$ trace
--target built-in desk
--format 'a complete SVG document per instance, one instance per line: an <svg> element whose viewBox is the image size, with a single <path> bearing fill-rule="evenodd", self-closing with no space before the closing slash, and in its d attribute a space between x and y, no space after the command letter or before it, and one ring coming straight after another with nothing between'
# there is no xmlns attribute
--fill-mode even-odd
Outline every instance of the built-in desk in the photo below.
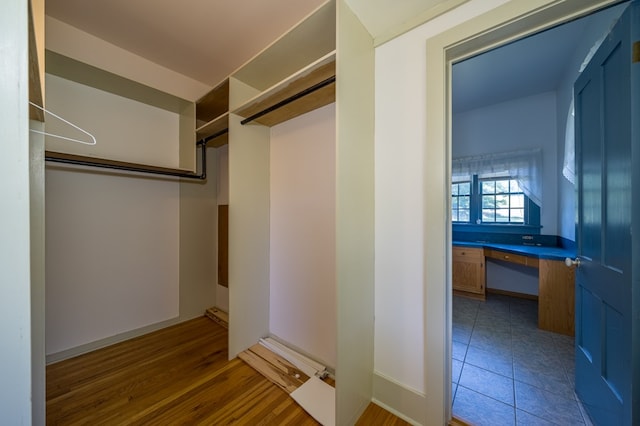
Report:
<svg viewBox="0 0 640 426"><path fill-rule="evenodd" d="M574 335L574 292L575 274L574 267L567 267L564 262L565 257L573 258L576 254L569 250L556 247L532 246L467 242L454 242L452 262L452 277L454 293L484 299L486 290L486 259L490 259L527 266L538 269L538 328L567 335Z"/></svg>

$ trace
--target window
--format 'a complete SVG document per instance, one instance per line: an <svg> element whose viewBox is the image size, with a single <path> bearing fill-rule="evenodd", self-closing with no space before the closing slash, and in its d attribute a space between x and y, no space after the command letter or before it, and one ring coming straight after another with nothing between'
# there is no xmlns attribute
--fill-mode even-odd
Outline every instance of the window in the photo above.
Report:
<svg viewBox="0 0 640 426"><path fill-rule="evenodd" d="M470 210L471 188L471 182L460 182L452 185L452 221L469 222L470 220Z"/></svg>
<svg viewBox="0 0 640 426"><path fill-rule="evenodd" d="M481 221L484 223L513 223L524 224L524 194L516 180L510 179L497 179L495 180L482 180L480 186L481 206L482 204Z"/></svg>
<svg viewBox="0 0 640 426"><path fill-rule="evenodd" d="M451 206L452 221L456 224L489 225L505 225L540 226L540 207L534 203L530 199L524 192L517 180L507 176L503 176L487 178L474 175L467 180L457 181L452 183L451 191L452 195Z"/></svg>

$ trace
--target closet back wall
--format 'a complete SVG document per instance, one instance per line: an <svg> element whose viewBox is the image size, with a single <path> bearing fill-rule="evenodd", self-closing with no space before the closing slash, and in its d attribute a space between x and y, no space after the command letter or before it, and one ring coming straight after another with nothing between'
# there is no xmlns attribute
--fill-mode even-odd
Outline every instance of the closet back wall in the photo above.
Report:
<svg viewBox="0 0 640 426"><path fill-rule="evenodd" d="M134 178L96 172L62 170L58 167L49 165L46 172L46 351L49 355L178 316L179 290L179 243L180 183L140 178Z"/></svg>
<svg viewBox="0 0 640 426"><path fill-rule="evenodd" d="M335 103L288 121L271 129L270 162L271 177L270 200L270 333L333 367L336 362L336 298L335 223Z"/></svg>

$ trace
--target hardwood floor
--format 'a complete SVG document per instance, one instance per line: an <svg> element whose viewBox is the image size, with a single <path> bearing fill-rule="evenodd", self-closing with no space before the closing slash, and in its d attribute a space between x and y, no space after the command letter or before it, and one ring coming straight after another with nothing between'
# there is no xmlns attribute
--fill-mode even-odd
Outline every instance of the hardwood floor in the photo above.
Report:
<svg viewBox="0 0 640 426"><path fill-rule="evenodd" d="M224 425L318 425L315 421L285 393L239 359L227 361L227 330L206 318L202 317L163 330L48 366L47 371L47 425L91 424L96 425L132 424L149 425L187 424Z"/></svg>
<svg viewBox="0 0 640 426"><path fill-rule="evenodd" d="M47 366L47 425L54 425L269 425L320 425L284 392L240 359L227 360L227 329L205 317L202 317L74 358ZM409 424L371 403L357 424L362 425L405 425Z"/></svg>

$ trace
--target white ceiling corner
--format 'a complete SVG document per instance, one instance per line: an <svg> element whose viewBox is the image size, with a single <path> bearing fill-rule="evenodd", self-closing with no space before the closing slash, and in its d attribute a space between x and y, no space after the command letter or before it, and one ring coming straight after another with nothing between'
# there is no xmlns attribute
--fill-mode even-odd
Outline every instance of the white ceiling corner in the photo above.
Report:
<svg viewBox="0 0 640 426"><path fill-rule="evenodd" d="M360 20L372 37L375 39L398 28L404 27L406 23L413 22L416 17L422 16L427 12L442 4L449 3L458 3L460 2L449 0L345 0L348 5Z"/></svg>

